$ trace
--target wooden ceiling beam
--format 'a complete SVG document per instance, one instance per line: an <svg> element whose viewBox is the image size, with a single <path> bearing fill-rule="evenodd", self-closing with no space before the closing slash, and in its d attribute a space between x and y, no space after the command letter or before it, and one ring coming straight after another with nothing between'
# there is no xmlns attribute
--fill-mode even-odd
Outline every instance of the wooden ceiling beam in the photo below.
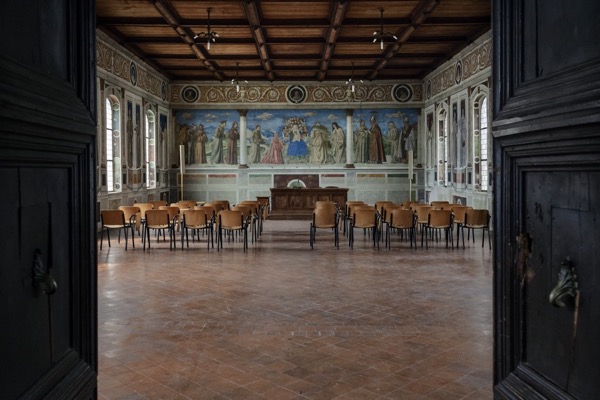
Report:
<svg viewBox="0 0 600 400"><path fill-rule="evenodd" d="M317 78L320 82L325 79L330 62L334 54L339 32L344 21L348 7L349 1L337 1L332 4L331 16L330 18L328 31L325 35L325 42L322 53Z"/></svg>
<svg viewBox="0 0 600 400"><path fill-rule="evenodd" d="M256 1L252 0L244 0L242 4L247 20L250 25L250 30L256 46L257 52L260 57L266 77L269 81L274 81L276 78L270 56L268 46L266 42L266 36L262 27L258 7Z"/></svg>
<svg viewBox="0 0 600 400"><path fill-rule="evenodd" d="M214 63L210 61L206 51L194 38L195 33L186 27L182 27L180 22L181 18L177 12L173 7L170 1L154 0L148 0L164 19L190 48L193 53L206 68L213 73L215 79L222 80L224 79L223 75Z"/></svg>

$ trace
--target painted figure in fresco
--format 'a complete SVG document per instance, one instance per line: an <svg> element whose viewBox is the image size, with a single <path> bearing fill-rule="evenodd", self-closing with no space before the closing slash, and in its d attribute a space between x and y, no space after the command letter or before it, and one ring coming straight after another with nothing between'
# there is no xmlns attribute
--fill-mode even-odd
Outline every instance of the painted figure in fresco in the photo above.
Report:
<svg viewBox="0 0 600 400"><path fill-rule="evenodd" d="M195 157L195 163L207 163L206 148L206 143L208 142L208 138L205 131L203 124L199 124L196 136Z"/></svg>
<svg viewBox="0 0 600 400"><path fill-rule="evenodd" d="M131 168L134 167L133 160L133 144L134 138L133 134L134 132L133 125L132 108L132 104L128 102L128 108L127 113L128 113L126 125L127 141L127 148L128 152L127 159L128 166Z"/></svg>
<svg viewBox="0 0 600 400"><path fill-rule="evenodd" d="M329 137L328 131L326 127L317 122L313 127L311 131L310 147L309 158L309 163L314 164L323 164L328 163L331 161L328 155L328 151L330 146Z"/></svg>
<svg viewBox="0 0 600 400"><path fill-rule="evenodd" d="M250 149L249 162L252 163L261 163L261 146L265 141L262 135L261 130L261 126L257 124L252 133Z"/></svg>
<svg viewBox="0 0 600 400"><path fill-rule="evenodd" d="M413 151L413 158L414 156L414 152L416 149L416 127L412 125L406 119L405 123L407 127L406 130L407 131L404 145L406 156L404 163L408 161L409 151Z"/></svg>
<svg viewBox="0 0 600 400"><path fill-rule="evenodd" d="M289 142L286 155L289 156L296 156L305 157L308 153L308 149L306 143L302 137L302 132L299 124L295 122L291 126L291 132L289 132L290 142Z"/></svg>
<svg viewBox="0 0 600 400"><path fill-rule="evenodd" d="M215 131L214 137L212 143L211 162L215 164L224 162L223 141L225 137L225 129L226 121L221 121L217 127Z"/></svg>
<svg viewBox="0 0 600 400"><path fill-rule="evenodd" d="M141 168L142 158L142 148L141 133L140 131L141 127L140 114L140 106L136 104L136 110L135 123L133 128L134 130L135 149L136 159L136 167Z"/></svg>
<svg viewBox="0 0 600 400"><path fill-rule="evenodd" d="M197 162L195 159L196 144L197 134L197 129L195 125L191 124L187 131L187 160L187 164L193 164Z"/></svg>
<svg viewBox="0 0 600 400"><path fill-rule="evenodd" d="M467 133L465 111L465 102L463 99L461 102L460 110L459 127L457 147L458 157L457 165L459 168L466 167L466 156L467 152L466 145L466 139Z"/></svg>
<svg viewBox="0 0 600 400"><path fill-rule="evenodd" d="M368 162L373 163L380 164L386 161L385 152L383 143L383 139L381 130L377 123L375 115L372 115L370 119L371 125L369 141L369 155Z"/></svg>
<svg viewBox="0 0 600 400"><path fill-rule="evenodd" d="M337 122L332 122L332 138L333 162L336 163L346 163L346 146L344 133L342 129Z"/></svg>
<svg viewBox="0 0 600 400"><path fill-rule="evenodd" d="M283 164L283 155L282 151L283 147L283 144L279 138L277 132L275 132L268 151L262 159L262 163L269 164Z"/></svg>
<svg viewBox="0 0 600 400"><path fill-rule="evenodd" d="M450 157L450 164L455 168L457 164L457 149L458 135L459 137L458 130L458 118L457 103L452 104L452 123L451 136L449 141Z"/></svg>
<svg viewBox="0 0 600 400"><path fill-rule="evenodd" d="M238 126L238 122L233 122L232 125L227 134L227 151L225 161L228 164L233 165L238 164L238 143L240 136Z"/></svg>
<svg viewBox="0 0 600 400"><path fill-rule="evenodd" d="M366 126L366 122L361 119L359 123L359 126L355 133L354 137L355 163L366 163L368 160L369 150L368 143L370 134L369 130Z"/></svg>
<svg viewBox="0 0 600 400"><path fill-rule="evenodd" d="M402 147L400 142L401 138L400 137L400 133L394 122L390 121L388 124L388 136L390 140L391 144L391 163L397 163L401 161L402 155Z"/></svg>

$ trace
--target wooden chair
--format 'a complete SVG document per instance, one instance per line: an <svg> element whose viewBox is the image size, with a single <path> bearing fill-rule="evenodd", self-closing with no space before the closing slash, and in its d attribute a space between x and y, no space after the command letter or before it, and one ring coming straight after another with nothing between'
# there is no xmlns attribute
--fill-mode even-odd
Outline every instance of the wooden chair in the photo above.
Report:
<svg viewBox="0 0 600 400"><path fill-rule="evenodd" d="M339 214L337 206L324 206L326 205L313 209L312 220L310 224L309 239L311 249L314 249L314 245L316 241L316 235L317 229L328 229L333 231L334 235L334 246L339 250Z"/></svg>
<svg viewBox="0 0 600 400"><path fill-rule="evenodd" d="M342 215L343 219L343 231L344 235L346 234L348 225L349 225L352 216L353 208L360 205L364 206L367 205L364 201L357 201L353 200L351 201L346 201L345 208Z"/></svg>
<svg viewBox="0 0 600 400"><path fill-rule="evenodd" d="M119 235L118 243L120 243L120 233L122 228L124 233L126 243L125 246L126 251L128 247L128 232L131 228L128 224L125 219L124 211L119 209L113 210L106 210L101 210L100 212L102 228L101 233L101 237L100 250L102 250L104 231L106 231L109 247L111 247L110 238L110 229L118 229ZM133 243L133 247L135 247L134 242ZM134 240L132 235L132 241Z"/></svg>
<svg viewBox="0 0 600 400"><path fill-rule="evenodd" d="M192 231L193 240L197 236L199 240L200 230L207 234L207 250L210 250L211 244L214 249L213 228L212 220L206 209L187 209L182 212L181 225L181 246L183 251L184 234L185 236L186 244L189 249L189 238L188 231Z"/></svg>
<svg viewBox="0 0 600 400"><path fill-rule="evenodd" d="M157 230L157 243L159 239L162 232L163 234L163 241L166 240L166 236L163 231L167 230L169 234L169 247L171 251L174 244L174 233L171 221L169 217L169 212L165 209L151 209L146 211L145 216L144 230L142 235L143 247L145 251L147 241L149 250L151 246L150 234L150 230Z"/></svg>
<svg viewBox="0 0 600 400"><path fill-rule="evenodd" d="M355 228L363 229L366 232L370 232L373 240L373 247L375 244L379 250L378 230L379 218L378 210L374 207L362 206L353 207L353 212L349 228L349 245L351 249L353 249L354 239L354 232Z"/></svg>
<svg viewBox="0 0 600 400"><path fill-rule="evenodd" d="M153 209L159 209L160 206L168 206L167 201L163 200L155 200L146 202L153 205Z"/></svg>
<svg viewBox="0 0 600 400"><path fill-rule="evenodd" d="M491 239L489 231L489 225L491 217L487 209L468 209L465 214L464 225L463 223L462 229L467 229L468 239L470 238L471 231L473 234L473 242L475 242L475 230L482 229L482 247L484 246L485 238L485 232L488 231L488 238L489 248L491 251ZM464 232L462 233L463 247L465 249L464 241Z"/></svg>
<svg viewBox="0 0 600 400"><path fill-rule="evenodd" d="M251 237L251 242L253 245L256 238L257 240L257 224L255 218L255 213L253 205L240 203L232 207L231 206L231 210L238 210L242 212L244 218L244 222L246 229L250 229Z"/></svg>
<svg viewBox="0 0 600 400"><path fill-rule="evenodd" d="M417 216L417 227L420 232L422 237L424 233L424 227L428 224L428 219L429 211L433 209L433 207L428 205L422 204L413 204L410 206Z"/></svg>
<svg viewBox="0 0 600 400"><path fill-rule="evenodd" d="M245 206L250 206L252 209L252 218L253 228L255 231L256 240L262 234L263 214L262 208L262 204L257 200L245 200L238 204Z"/></svg>
<svg viewBox="0 0 600 400"><path fill-rule="evenodd" d="M391 234L393 231L397 231L403 236L406 232L410 241L411 249L414 241L415 248L417 248L416 237L416 232L417 216L413 211L400 208L394 208L389 210L388 220L386 234L386 244L389 250L391 247Z"/></svg>
<svg viewBox="0 0 600 400"><path fill-rule="evenodd" d="M442 209L443 206L449 204L449 202L447 201L431 201L430 205L435 209L438 210L438 209Z"/></svg>
<svg viewBox="0 0 600 400"><path fill-rule="evenodd" d="M387 203L382 205L382 209L380 213L380 219L379 224L380 224L379 228L381 233L387 232L387 226L389 223L389 215L392 209L402 209L402 205L395 203ZM383 234L380 234L380 240L384 239Z"/></svg>
<svg viewBox="0 0 600 400"><path fill-rule="evenodd" d="M449 241L453 249L453 236L452 227L453 229L452 220L453 216L451 210L437 210L433 209L429 211L427 224L424 227L426 249L428 246L428 236L431 235L433 240L434 233L437 231L442 231L445 233L446 247L448 247ZM423 236L422 238L422 246L423 244Z"/></svg>
<svg viewBox="0 0 600 400"><path fill-rule="evenodd" d="M137 215L136 216L136 231L137 229L139 235L142 235L144 230L143 226L145 222L145 214L147 210L149 210L154 209L154 205L150 203L136 203L135 206L137 206L140 210L139 214Z"/></svg>
<svg viewBox="0 0 600 400"><path fill-rule="evenodd" d="M180 221L179 222L180 214L180 208L176 206L159 206L159 208L157 209L163 210L167 210L169 215L169 219L171 224L171 228L172 228L174 232L179 229Z"/></svg>
<svg viewBox="0 0 600 400"><path fill-rule="evenodd" d="M123 211L125 219L126 224L130 227L131 231L132 241L135 234L136 223L136 219L138 218L140 212L140 208L137 206L120 206L119 209Z"/></svg>
<svg viewBox="0 0 600 400"><path fill-rule="evenodd" d="M223 248L223 234L226 233L229 242L233 238L233 233L243 233L243 248L245 253L248 246L247 235L247 227L244 218L243 212L240 210L221 210L217 216L218 223L217 226L218 231L217 238L217 249Z"/></svg>
<svg viewBox="0 0 600 400"><path fill-rule="evenodd" d="M457 243L457 248L459 243L460 237L464 223L465 215L467 210L471 209L473 208L469 206L455 205L450 208L453 214L453 224L456 225Z"/></svg>

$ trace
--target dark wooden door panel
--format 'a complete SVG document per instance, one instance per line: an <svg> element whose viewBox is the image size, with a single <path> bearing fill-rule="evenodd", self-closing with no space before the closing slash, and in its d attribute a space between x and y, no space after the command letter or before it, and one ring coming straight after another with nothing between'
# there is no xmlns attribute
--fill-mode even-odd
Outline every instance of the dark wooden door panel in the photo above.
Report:
<svg viewBox="0 0 600 400"><path fill-rule="evenodd" d="M594 289L600 287L600 280L595 267L600 259L595 244L600 243L600 238L596 224L600 216L600 209L598 205L600 189L600 173L583 171L565 172L532 172L525 173L525 230L531 238L531 254L527 265L525 285L523 290L524 316L524 350L523 361L544 377L566 392L579 398L591 398L598 387L595 377L600 377L599 346L594 345L594 337L600 337L599 313L600 301L593 296ZM575 298L567 298L564 309L550 305L549 294L558 285L561 266L568 258L574 268L578 286Z"/></svg>
<svg viewBox="0 0 600 400"><path fill-rule="evenodd" d="M17 2L0 2L0 181L3 185L0 200L0 241L2 247L0 261L0 399L50 399L95 398L96 392L97 359L96 296L95 184L94 179L96 122L94 2L86 0L25 0Z"/></svg>

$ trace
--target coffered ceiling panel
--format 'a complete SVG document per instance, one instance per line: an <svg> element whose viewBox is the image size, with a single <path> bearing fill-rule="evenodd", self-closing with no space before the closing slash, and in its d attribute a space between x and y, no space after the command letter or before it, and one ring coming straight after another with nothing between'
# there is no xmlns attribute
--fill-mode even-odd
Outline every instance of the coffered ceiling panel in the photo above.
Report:
<svg viewBox="0 0 600 400"><path fill-rule="evenodd" d="M249 0L240 1L156 0L96 0L97 27L144 61L173 81L226 81L236 77L250 81L276 81L281 80L332 81L347 80L354 73L355 79L375 80L390 80L421 79L491 28L491 0L441 0L361 1L341 0L303 1Z"/></svg>

